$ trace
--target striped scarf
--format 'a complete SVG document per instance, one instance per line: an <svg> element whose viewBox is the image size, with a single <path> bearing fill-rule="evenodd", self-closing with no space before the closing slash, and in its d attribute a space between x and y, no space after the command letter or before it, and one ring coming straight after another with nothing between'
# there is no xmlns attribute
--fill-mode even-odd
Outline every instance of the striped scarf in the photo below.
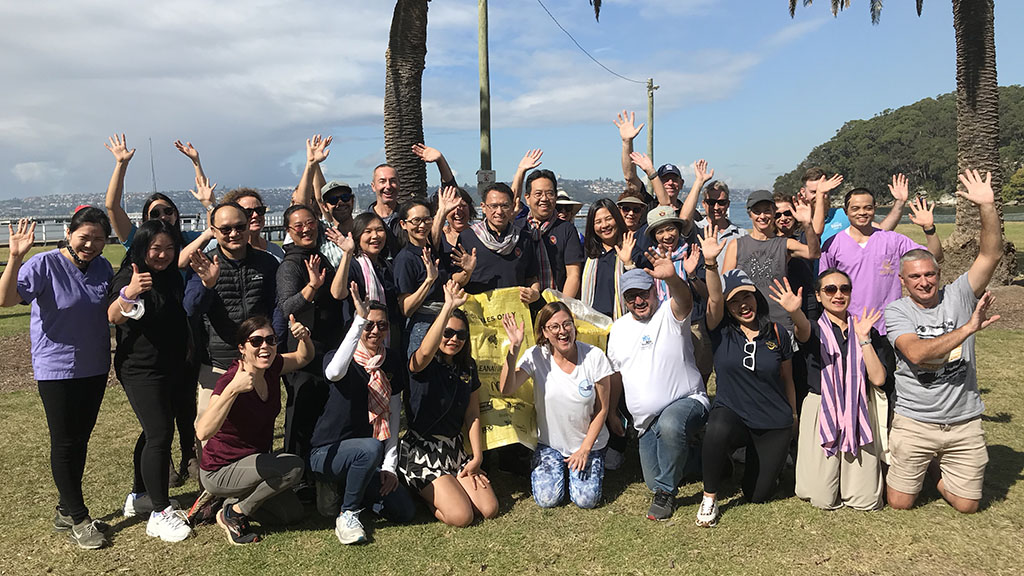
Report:
<svg viewBox="0 0 1024 576"><path fill-rule="evenodd" d="M383 441L388 439L391 435L389 424L390 410L391 386L386 374L380 369L386 358L386 347L381 347L379 354L372 354L360 340L353 357L357 364L365 370L370 377L368 385L368 412L369 420L373 427L373 436L378 440Z"/></svg>
<svg viewBox="0 0 1024 576"><path fill-rule="evenodd" d="M684 268L684 260L687 253L687 243L681 241L678 247L674 250L670 256L678 276L686 281L687 275ZM664 280L655 279L654 281L659 302L665 302L669 300L671 296L667 284Z"/></svg>
<svg viewBox="0 0 1024 576"><path fill-rule="evenodd" d="M356 261L360 267L364 282L366 293L367 300L373 300L384 303L386 298L383 286L379 279L372 261L364 253L356 257Z"/></svg>
<svg viewBox="0 0 1024 576"><path fill-rule="evenodd" d="M844 365L841 351L827 314L823 314L818 321L820 336L822 365L821 372L821 404L818 435L821 445L827 456L833 456L840 451L857 455L860 447L872 442L865 383L865 367L857 337L852 333L847 340L847 357Z"/></svg>
<svg viewBox="0 0 1024 576"><path fill-rule="evenodd" d="M594 298L597 288L597 273L599 265L599 258L588 258L585 262L582 275L581 290L581 301L588 306L593 307ZM614 291L613 320L621 317L625 310L621 297L619 287L619 281L621 276L625 269L621 260L617 256L614 260Z"/></svg>
<svg viewBox="0 0 1024 576"><path fill-rule="evenodd" d="M519 232L514 223L509 222L507 231L503 239L499 240L491 231L487 226L486 221L482 220L471 225L470 228L484 246L489 250L503 256L507 256L512 253L519 240Z"/></svg>
<svg viewBox="0 0 1024 576"><path fill-rule="evenodd" d="M545 236L558 221L557 212L546 221L537 223L533 218L527 218L527 227L536 246L538 256L539 280L541 291L547 288L554 289L559 289L556 285L547 250L547 245L544 239Z"/></svg>

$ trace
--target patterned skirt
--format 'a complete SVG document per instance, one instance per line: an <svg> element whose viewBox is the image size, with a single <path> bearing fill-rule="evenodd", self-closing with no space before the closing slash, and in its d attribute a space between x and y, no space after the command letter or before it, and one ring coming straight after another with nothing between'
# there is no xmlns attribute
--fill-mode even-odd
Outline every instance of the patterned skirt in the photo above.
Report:
<svg viewBox="0 0 1024 576"><path fill-rule="evenodd" d="M455 437L440 437L436 436L424 437L409 429L402 439L399 463L399 469L407 484L417 491L420 491L445 474L457 475L470 459L463 447L463 439L461 434Z"/></svg>

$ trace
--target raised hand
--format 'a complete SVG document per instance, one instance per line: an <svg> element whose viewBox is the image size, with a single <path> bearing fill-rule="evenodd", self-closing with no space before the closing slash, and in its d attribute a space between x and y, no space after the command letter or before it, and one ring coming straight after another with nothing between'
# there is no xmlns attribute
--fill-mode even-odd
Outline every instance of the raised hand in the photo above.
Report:
<svg viewBox="0 0 1024 576"><path fill-rule="evenodd" d="M231 381L227 387L233 389L238 394L245 393L254 390L255 374L249 370L250 368L243 358L238 361L238 367L236 372Z"/></svg>
<svg viewBox="0 0 1024 576"><path fill-rule="evenodd" d="M860 316L854 316L852 321L854 332L860 342L870 339L872 326L883 317L883 311L875 308L869 309L864 307Z"/></svg>
<svg viewBox="0 0 1024 576"><path fill-rule="evenodd" d="M784 278L784 283L779 281L778 279L774 279L774 284L769 286L770 298L781 306L785 310L791 313L800 309L803 301L802 294L802 286L795 293L793 292L788 278Z"/></svg>
<svg viewBox="0 0 1024 576"><path fill-rule="evenodd" d="M658 280L669 280L674 276L678 276L672 261L670 255L663 253L661 250L651 247L646 254L648 261L652 264L653 269L647 271L649 275Z"/></svg>
<svg viewBox="0 0 1024 576"><path fill-rule="evenodd" d="M635 231L627 231L622 237L620 244L616 245L615 248L619 260L625 265L634 264L632 257L633 251L636 245Z"/></svg>
<svg viewBox="0 0 1024 576"><path fill-rule="evenodd" d="M716 259L725 247L725 243L718 240L718 229L713 224L709 224L705 227L703 237L698 236L699 243L706 258L712 259Z"/></svg>
<svg viewBox="0 0 1024 576"><path fill-rule="evenodd" d="M137 299L142 294L149 291L152 287L152 276L150 272L140 272L136 263L132 263L133 274L129 284L125 289L125 294L131 300Z"/></svg>
<svg viewBox="0 0 1024 576"><path fill-rule="evenodd" d="M688 251L683 261L685 271L689 277L694 274L700 263L701 255L700 244L689 244Z"/></svg>
<svg viewBox="0 0 1024 576"><path fill-rule="evenodd" d="M200 278L203 284L207 289L211 289L216 285L220 272L220 265L218 256L214 255L212 262L203 252L197 250L190 255L190 265Z"/></svg>
<svg viewBox="0 0 1024 576"><path fill-rule="evenodd" d="M343 252L351 254L354 251L355 243L350 233L343 235L336 229L332 227L326 227L325 230L328 240L338 246Z"/></svg>
<svg viewBox="0 0 1024 576"><path fill-rule="evenodd" d="M424 247L421 253L421 258L426 270L426 279L432 282L438 278L439 273L438 269L440 261L432 259L431 249Z"/></svg>
<svg viewBox="0 0 1024 576"><path fill-rule="evenodd" d="M714 169L708 169L707 162L703 159L699 159L694 163L695 175L696 180L700 180L702 185L714 177Z"/></svg>
<svg viewBox="0 0 1024 576"><path fill-rule="evenodd" d="M986 173L983 180L977 170L966 170L963 174L957 175L960 181L963 185L966 191L957 190L957 195L971 202L976 205L994 204L994 193L991 184L991 173Z"/></svg>
<svg viewBox="0 0 1024 576"><path fill-rule="evenodd" d="M934 216L933 211L935 206L934 203L929 204L923 197L917 197L908 204L911 212L909 216L911 222L926 230L933 227L934 223Z"/></svg>
<svg viewBox="0 0 1024 576"><path fill-rule="evenodd" d="M9 223L9 259L21 259L30 251L34 243L36 222L25 219L19 219L17 230Z"/></svg>
<svg viewBox="0 0 1024 576"><path fill-rule="evenodd" d="M515 316L511 313L505 313L502 317L502 323L509 341L511 347L518 350L523 342L525 335L525 323L516 323Z"/></svg>
<svg viewBox="0 0 1024 576"><path fill-rule="evenodd" d="M805 226L807 226L811 224L813 214L812 205L798 196L794 200L793 206L794 210L794 219L799 223Z"/></svg>
<svg viewBox="0 0 1024 576"><path fill-rule="evenodd" d="M989 309L996 299L990 291L986 291L984 295L980 298L970 319L967 324L972 334L986 328L993 323L1000 319L1001 315L988 316Z"/></svg>
<svg viewBox="0 0 1024 576"><path fill-rule="evenodd" d="M189 158L194 164L199 162L199 154L190 141L184 144L179 139L174 142L176 149Z"/></svg>
<svg viewBox="0 0 1024 576"><path fill-rule="evenodd" d="M461 245L454 247L450 257L451 263L469 273L472 273L476 266L477 258L476 247L469 253L465 252Z"/></svg>
<svg viewBox="0 0 1024 576"><path fill-rule="evenodd" d="M634 164L648 175L652 174L654 171L653 163L650 157L643 153L639 152L633 152L629 155Z"/></svg>
<svg viewBox="0 0 1024 576"><path fill-rule="evenodd" d="M909 197L909 184L908 179L904 174L900 173L892 176L892 183L887 186L893 198L898 202L906 202Z"/></svg>
<svg viewBox="0 0 1024 576"><path fill-rule="evenodd" d="M311 139L307 139L306 143L307 155L307 162L311 164L318 164L323 162L328 157L329 153L328 147L332 140L332 136L323 138L318 134Z"/></svg>
<svg viewBox="0 0 1024 576"><path fill-rule="evenodd" d="M517 167L518 170L522 172L536 168L542 163L540 159L543 155L543 151L539 149L533 149L528 151L520 161Z"/></svg>
<svg viewBox="0 0 1024 576"><path fill-rule="evenodd" d="M818 180L817 194L826 194L840 185L843 181L843 175L835 174L830 178L826 179L824 175Z"/></svg>
<svg viewBox="0 0 1024 576"><path fill-rule="evenodd" d="M458 308L467 302L468 296L460 285L455 280L451 279L443 285L444 302L454 308Z"/></svg>
<svg viewBox="0 0 1024 576"><path fill-rule="evenodd" d="M525 304L530 304L536 301L540 298L540 292L532 287L519 287L520 297L521 302Z"/></svg>
<svg viewBox="0 0 1024 576"><path fill-rule="evenodd" d="M108 139L108 144L104 145L114 155L116 162L127 164L132 158L135 152L135 149L128 150L127 148L125 135L122 133L120 137L116 134L109 138Z"/></svg>
<svg viewBox="0 0 1024 576"><path fill-rule="evenodd" d="M215 199L214 192L217 185L216 183L211 185L209 179L205 177L196 176L195 181L195 190L188 190L195 198L205 205L211 205L215 203Z"/></svg>
<svg viewBox="0 0 1024 576"><path fill-rule="evenodd" d="M439 150L428 146L422 143L419 143L412 146L412 152L421 159L424 163L436 163L442 156Z"/></svg>
<svg viewBox="0 0 1024 576"><path fill-rule="evenodd" d="M635 126L635 113L624 110L617 115L617 119L613 123L618 127L621 139L625 141L633 141L645 125L642 122L639 126Z"/></svg>
<svg viewBox="0 0 1024 576"><path fill-rule="evenodd" d="M435 216L443 219L455 209L460 199L457 188L449 186L442 189L438 195L438 214Z"/></svg>
<svg viewBox="0 0 1024 576"><path fill-rule="evenodd" d="M360 291L357 282L351 280L349 290L350 294L356 314L366 320L368 313L368 299L362 298L360 296Z"/></svg>
<svg viewBox="0 0 1024 576"><path fill-rule="evenodd" d="M304 261L307 271L309 280L308 283L313 289L314 293L324 284L326 276L326 269L322 268L321 259L318 254L314 254Z"/></svg>
<svg viewBox="0 0 1024 576"><path fill-rule="evenodd" d="M310 330L295 319L294 314L289 314L289 329L294 339L298 341L304 340L310 337Z"/></svg>

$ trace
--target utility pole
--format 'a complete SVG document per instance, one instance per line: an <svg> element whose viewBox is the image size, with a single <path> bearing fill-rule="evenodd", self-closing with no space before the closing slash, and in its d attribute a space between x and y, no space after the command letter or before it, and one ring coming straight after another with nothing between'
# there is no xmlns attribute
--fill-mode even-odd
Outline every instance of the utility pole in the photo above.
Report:
<svg viewBox="0 0 1024 576"><path fill-rule="evenodd" d="M648 106L647 123L647 154L654 163L654 91L660 87L653 84L653 78L648 78L647 83Z"/></svg>
<svg viewBox="0 0 1024 576"><path fill-rule="evenodd" d="M482 187L495 181L495 174L492 169L491 154L489 75L488 38L488 0L478 0L478 41L480 112L480 168L477 173L477 187Z"/></svg>
<svg viewBox="0 0 1024 576"><path fill-rule="evenodd" d="M155 162L153 156L153 151L152 140L153 139L149 138L149 143L151 162L151 172L152 176L153 192L156 193L157 191L157 184L155 174Z"/></svg>

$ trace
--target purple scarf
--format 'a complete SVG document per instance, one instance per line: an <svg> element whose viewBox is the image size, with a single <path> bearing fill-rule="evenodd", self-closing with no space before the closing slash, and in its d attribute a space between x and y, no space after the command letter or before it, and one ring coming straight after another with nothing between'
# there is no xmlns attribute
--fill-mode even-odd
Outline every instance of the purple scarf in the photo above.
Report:
<svg viewBox="0 0 1024 576"><path fill-rule="evenodd" d="M820 443L827 456L833 456L840 451L857 455L860 447L873 442L868 410L867 392L865 382L865 366L857 338L852 332L847 340L847 355L845 364L830 321L826 313L818 319L821 349L821 407L819 415L819 437Z"/></svg>

